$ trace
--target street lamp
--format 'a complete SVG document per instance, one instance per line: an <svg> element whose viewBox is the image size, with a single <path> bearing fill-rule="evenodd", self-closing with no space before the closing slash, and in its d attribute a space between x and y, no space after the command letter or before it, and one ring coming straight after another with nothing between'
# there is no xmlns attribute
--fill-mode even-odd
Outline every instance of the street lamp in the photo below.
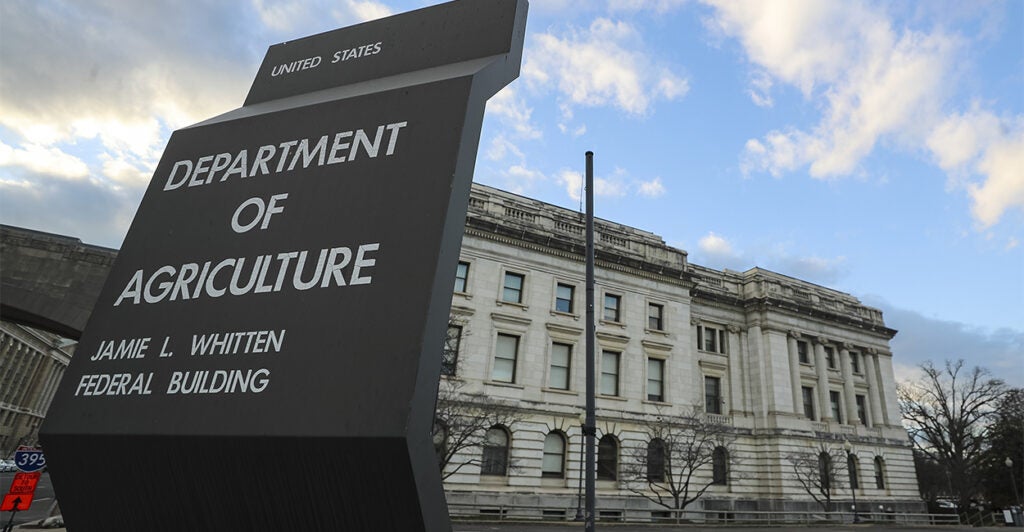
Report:
<svg viewBox="0 0 1024 532"><path fill-rule="evenodd" d="M1010 471L1011 481L1013 487L1014 497L1017 506L1021 506L1021 500L1017 488L1013 467L1014 463L1012 459L1007 457L1004 462L1004 463Z"/></svg>
<svg viewBox="0 0 1024 532"><path fill-rule="evenodd" d="M859 483L858 472L856 469L856 464L852 459L852 451L853 447L849 440L844 439L844 447L847 457L847 464L848 468L852 467L850 476L851 484L851 492L853 496L853 523L860 523L860 522L856 507L857 506L856 493L857 486L855 484Z"/></svg>

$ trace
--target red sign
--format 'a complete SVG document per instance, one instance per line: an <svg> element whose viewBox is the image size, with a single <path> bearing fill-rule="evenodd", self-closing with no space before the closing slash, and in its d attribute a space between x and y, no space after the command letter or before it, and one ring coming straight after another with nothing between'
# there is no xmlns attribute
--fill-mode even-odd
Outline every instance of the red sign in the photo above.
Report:
<svg viewBox="0 0 1024 532"><path fill-rule="evenodd" d="M3 498L2 505L0 505L0 512L23 511L28 510L34 496L30 494L25 495L13 494L6 494Z"/></svg>
<svg viewBox="0 0 1024 532"><path fill-rule="evenodd" d="M9 494L14 495L33 495L37 485L41 476L40 472L20 472L16 473L9 490Z"/></svg>
<svg viewBox="0 0 1024 532"><path fill-rule="evenodd" d="M29 509L34 496L34 492L41 476L41 472L20 472L15 475L9 490L9 493L4 496L0 511L24 511Z"/></svg>

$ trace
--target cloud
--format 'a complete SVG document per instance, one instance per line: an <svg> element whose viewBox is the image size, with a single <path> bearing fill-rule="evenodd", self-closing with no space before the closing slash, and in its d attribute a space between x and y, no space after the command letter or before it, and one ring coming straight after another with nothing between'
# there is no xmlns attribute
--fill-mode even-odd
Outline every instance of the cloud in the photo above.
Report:
<svg viewBox="0 0 1024 532"><path fill-rule="evenodd" d="M875 296L868 296L863 299L868 304L883 310L886 326L900 331L890 343L894 356L894 364L899 365L898 377L907 378L914 376L916 367L927 360L941 366L945 360L964 359L968 366L979 366L987 369L994 375L1017 387L1024 387L1024 365L1020 364L1024 356L1024 331L1008 328L993 330L985 330L957 322L927 317L916 311L898 308Z"/></svg>
<svg viewBox="0 0 1024 532"><path fill-rule="evenodd" d="M591 107L612 106L632 115L645 115L649 112L655 100L662 99L671 101L682 97L690 89L687 80L673 73L669 67L655 63L646 51L639 33L628 23L598 18L586 29L570 28L563 37L550 33L539 33L532 38L525 54L523 74L528 86L540 92L553 88L560 93L562 106L586 106Z"/></svg>
<svg viewBox="0 0 1024 532"><path fill-rule="evenodd" d="M795 257L782 255L768 259L767 268L790 276L809 281L826 286L835 285L846 275L845 264L846 258L841 256L829 259L814 256L806 257Z"/></svg>
<svg viewBox="0 0 1024 532"><path fill-rule="evenodd" d="M667 192L660 177L653 178L653 180L639 183L637 191L638 195L650 198L657 198L662 196Z"/></svg>
<svg viewBox="0 0 1024 532"><path fill-rule="evenodd" d="M85 178L88 174L88 166L80 159L66 153L55 147L48 147L30 143L26 143L19 149L0 142L0 168L4 168L13 173L48 174L61 179L77 180Z"/></svg>
<svg viewBox="0 0 1024 532"><path fill-rule="evenodd" d="M523 139L535 140L542 137L542 132L531 123L532 108L528 107L524 99L520 97L514 88L506 87L498 93L487 102L487 113L497 117L502 124L511 129L514 136Z"/></svg>
<svg viewBox="0 0 1024 532"><path fill-rule="evenodd" d="M341 26L345 26L388 16L394 13L388 6L380 2L365 0L346 0L336 1L312 0L295 1L283 0L252 0L252 7L265 27L282 34L301 32L306 34L322 32Z"/></svg>
<svg viewBox="0 0 1024 532"><path fill-rule="evenodd" d="M629 186L624 178L625 172L619 168L611 177L594 177L594 197L623 197L628 194ZM555 175L556 181L563 185L564 189L571 199L578 201L582 198L584 178L583 174L576 171L563 169Z"/></svg>
<svg viewBox="0 0 1024 532"><path fill-rule="evenodd" d="M698 248L707 255L723 257L736 257L737 255L733 248L732 244L722 237L710 231L708 234L700 239L698 243Z"/></svg>
<svg viewBox="0 0 1024 532"><path fill-rule="evenodd" d="M323 30L385 14L388 8L379 2L347 0L340 3L321 1L317 4L263 1L227 3L214 0L131 2L38 0L31 2L0 2L0 49L4 50L0 67L0 173L0 213L6 221L79 237L103 245L119 245L171 131L240 106L268 44L295 37L294 32L300 23L304 34L315 28ZM73 217L53 214L73 211L82 223L64 223Z"/></svg>
<svg viewBox="0 0 1024 532"><path fill-rule="evenodd" d="M826 286L833 286L846 276L846 258L841 256L833 258L824 258L812 255L808 256L793 255L784 245L775 244L769 248L756 249L752 251L743 251L729 238L710 230L706 235L699 239L693 257L694 262L708 267L721 269L725 268L738 271L743 271L756 265L789 276Z"/></svg>
<svg viewBox="0 0 1024 532"><path fill-rule="evenodd" d="M997 223L1005 211L1014 208L1024 211L1024 130L1019 130L1011 138L1002 138L987 147L977 167L980 173L988 177L983 183L969 185L969 192L973 201L972 213L981 226L987 228Z"/></svg>
<svg viewBox="0 0 1024 532"><path fill-rule="evenodd" d="M521 161L525 159L524 153L520 150L516 144L512 142L503 134L499 133L492 138L486 152L486 156L489 160L496 161L504 160L510 154Z"/></svg>
<svg viewBox="0 0 1024 532"><path fill-rule="evenodd" d="M770 94L773 83L771 76L762 71L757 71L751 74L750 84L752 88L748 90L748 94L754 104L760 107L770 108L775 104Z"/></svg>
<svg viewBox="0 0 1024 532"><path fill-rule="evenodd" d="M0 180L0 223L10 223L38 230L77 237L90 244L114 248L119 248L143 194L142 187L111 187L94 178L80 179L71 181L42 175L34 175L19 181ZM74 216L61 215L73 211Z"/></svg>
<svg viewBox="0 0 1024 532"><path fill-rule="evenodd" d="M881 144L914 152L927 147L953 180L974 177L965 188L972 201L971 211L981 228L993 226L1010 208L1024 208L1024 157L1020 148L1024 140L1021 115L1007 122L977 109L961 116L944 109L955 91L970 40L940 29L925 31L896 27L883 8L868 4L812 0L788 2L734 3L716 0L704 0L715 8L706 24L713 32L738 39L754 68L748 93L757 106L771 106L769 90L776 80L795 87L822 111L818 124L805 129L786 125L746 142L741 163L743 172L763 171L775 176L806 167L813 178L835 179L858 174L862 162Z"/></svg>
<svg viewBox="0 0 1024 532"><path fill-rule="evenodd" d="M950 114L934 128L926 142L938 165L949 173L954 183L964 182L972 201L972 213L982 229L996 224L1004 213L1011 208L1024 209L1024 117L1019 117L1015 120L1003 120L975 104L969 112ZM980 175L988 177L980 182L970 180L970 175Z"/></svg>
<svg viewBox="0 0 1024 532"><path fill-rule="evenodd" d="M608 9L612 12L630 12L647 11L659 14L663 14L678 8L685 4L689 0L608 0Z"/></svg>
<svg viewBox="0 0 1024 532"><path fill-rule="evenodd" d="M696 262L707 267L740 271L746 270L753 262L743 253L737 250L734 244L728 239L710 230L706 235L699 239L696 248Z"/></svg>

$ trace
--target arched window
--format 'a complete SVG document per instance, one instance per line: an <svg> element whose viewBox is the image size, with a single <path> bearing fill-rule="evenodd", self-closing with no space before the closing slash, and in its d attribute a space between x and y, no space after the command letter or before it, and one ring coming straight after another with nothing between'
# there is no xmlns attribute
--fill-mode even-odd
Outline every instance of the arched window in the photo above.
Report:
<svg viewBox="0 0 1024 532"><path fill-rule="evenodd" d="M487 431L484 438L481 471L481 475L490 475L503 476L507 475L508 469L509 443L509 435L507 431L504 427L496 425Z"/></svg>
<svg viewBox="0 0 1024 532"><path fill-rule="evenodd" d="M614 436L606 435L599 440L598 447L597 474L597 480L617 480L618 456L618 444Z"/></svg>
<svg viewBox="0 0 1024 532"><path fill-rule="evenodd" d="M653 482L663 482L665 479L665 466L666 450L664 441L658 438L654 438L648 443L647 452L647 473L646 471L647 480Z"/></svg>
<svg viewBox="0 0 1024 532"><path fill-rule="evenodd" d="M831 457L824 451L819 454L819 470L820 484L822 489L828 491L831 487L831 482L832 470Z"/></svg>
<svg viewBox="0 0 1024 532"><path fill-rule="evenodd" d="M553 478L564 478L564 473L565 453L566 445L564 436L559 431L553 431L547 434L544 443L542 465L542 476Z"/></svg>
<svg viewBox="0 0 1024 532"><path fill-rule="evenodd" d="M712 484L719 485L728 485L728 452L725 447L719 446L714 449L712 457L713 471L713 475Z"/></svg>
<svg viewBox="0 0 1024 532"><path fill-rule="evenodd" d="M855 454L849 453L847 459L847 466L849 473L849 481L851 489L859 489L859 460Z"/></svg>
<svg viewBox="0 0 1024 532"><path fill-rule="evenodd" d="M881 456L876 456L874 460L875 472L875 481L877 489L885 489L884 470L885 465L884 460Z"/></svg>

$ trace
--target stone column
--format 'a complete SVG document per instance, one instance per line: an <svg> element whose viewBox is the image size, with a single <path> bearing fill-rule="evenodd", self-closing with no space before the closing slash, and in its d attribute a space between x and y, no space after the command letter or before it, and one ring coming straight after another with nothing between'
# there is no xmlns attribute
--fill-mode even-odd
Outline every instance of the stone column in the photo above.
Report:
<svg viewBox="0 0 1024 532"><path fill-rule="evenodd" d="M799 416L803 415L800 371L800 367L797 344L797 341L800 337L800 333L792 330L788 332L787 344L790 366L792 394L793 395L794 413Z"/></svg>
<svg viewBox="0 0 1024 532"><path fill-rule="evenodd" d="M871 414L871 418L874 425L888 424L882 413L882 404L883 398L881 389L877 374L877 351L874 349L867 349L862 353L862 357L869 387L867 399L870 405Z"/></svg>
<svg viewBox="0 0 1024 532"><path fill-rule="evenodd" d="M819 411L819 419L822 421L832 421L829 394L829 385L827 363L823 345L828 341L820 337L814 340L814 349L816 369L818 379Z"/></svg>
<svg viewBox="0 0 1024 532"><path fill-rule="evenodd" d="M849 348L852 347L850 343L842 343L839 351L840 357L841 371L844 381L844 392L843 390L847 424L851 425L855 425L859 423L857 412L855 397L855 390L851 365L850 366Z"/></svg>
<svg viewBox="0 0 1024 532"><path fill-rule="evenodd" d="M758 324L748 328L748 354L752 371L747 375L752 384L751 399L751 405L756 417L760 416L762 420L767 418L769 407L769 399L771 392L768 388L769 384L765 373L770 371L765 359L766 358L764 340L761 328Z"/></svg>
<svg viewBox="0 0 1024 532"><path fill-rule="evenodd" d="M739 340L739 335L740 329L733 325L727 326L728 336L729 383L730 401L730 409L734 412L747 412L747 408L743 390L743 384L744 378L742 368L742 356L741 343ZM729 415L732 412L722 412Z"/></svg>

